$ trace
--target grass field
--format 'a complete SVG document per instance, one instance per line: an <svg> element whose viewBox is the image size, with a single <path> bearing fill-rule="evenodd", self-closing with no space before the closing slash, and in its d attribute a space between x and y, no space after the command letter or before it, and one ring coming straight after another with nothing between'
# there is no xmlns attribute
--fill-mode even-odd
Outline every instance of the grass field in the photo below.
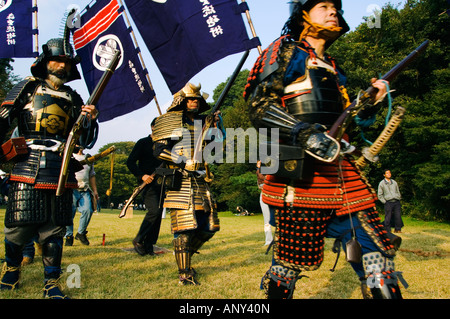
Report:
<svg viewBox="0 0 450 319"><path fill-rule="evenodd" d="M263 299L265 294L259 289L260 279L270 265L271 255L265 253L263 227L263 220L261 215L237 217L228 212L221 213L221 230L203 248L200 254L193 256L193 267L198 271L198 279L201 285L195 286L178 286L177 270L172 250L172 237L169 218L163 219L158 245L171 251L154 257L143 257L133 252L131 241L135 235L144 216L143 212L134 212L133 218L118 219L118 210L104 210L100 213L93 215L88 231L90 246L84 246L77 240L72 247L64 247L63 260L64 272L62 282L66 282L72 273L67 272L67 267L72 264L79 265L81 272L81 288L65 288L65 292L72 298L79 299ZM450 295L450 224L423 222L404 217L405 227L402 235L403 243L396 259L396 269L401 272L411 287L402 290L405 299L448 299ZM327 239L325 250L325 260L319 270L305 273L309 278L303 278L297 282L294 299L361 299L359 281L342 253L335 272L330 272L336 256L331 250L333 239ZM13 291L0 292L0 299L38 299L42 297L43 268L40 256L36 256L34 263L23 268L20 289ZM0 209L0 229L3 231L4 209ZM0 240L0 258L4 259L4 242ZM78 227L79 214L77 213L74 223ZM105 246L101 244L105 233Z"/></svg>

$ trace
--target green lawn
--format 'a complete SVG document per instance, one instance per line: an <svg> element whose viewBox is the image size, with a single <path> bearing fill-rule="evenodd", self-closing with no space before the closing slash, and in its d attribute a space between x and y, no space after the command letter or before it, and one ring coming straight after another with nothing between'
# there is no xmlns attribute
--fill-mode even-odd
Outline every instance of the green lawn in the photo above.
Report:
<svg viewBox="0 0 450 319"><path fill-rule="evenodd" d="M175 261L172 251L172 237L169 218L163 219L158 245L171 251L156 257L143 257L133 252L131 241L135 235L144 216L142 212L134 212L133 218L125 219L118 219L119 210L104 210L100 214L93 215L87 234L92 245L84 246L76 240L73 247L64 247L63 260L64 273L62 278L65 283L71 274L67 272L67 267L72 264L79 265L81 272L81 288L65 288L66 293L71 297L77 299L260 299L265 297L259 286L261 277L269 267L272 255L265 253L262 215L237 217L228 212L221 213L221 231L206 244L198 255L193 256L193 266L198 273L199 286L179 286ZM441 223L430 223L404 218L405 225L402 246L396 258L396 269L401 272L411 287L402 290L404 297L410 299L446 299L450 297L449 263L450 249L450 225ZM325 260L320 269L316 271L305 273L309 278L303 278L297 282L294 299L360 299L359 281L342 253L335 272L329 272L335 261L335 254L331 253L332 239L327 239L326 245ZM0 292L0 299L38 299L42 297L43 266L39 255L34 263L23 268L20 289L10 292ZM0 229L3 229L4 209L0 209ZM4 242L0 240L0 258L4 258ZM75 230L78 225L79 213L75 219ZM105 234L106 244L102 245L103 234Z"/></svg>

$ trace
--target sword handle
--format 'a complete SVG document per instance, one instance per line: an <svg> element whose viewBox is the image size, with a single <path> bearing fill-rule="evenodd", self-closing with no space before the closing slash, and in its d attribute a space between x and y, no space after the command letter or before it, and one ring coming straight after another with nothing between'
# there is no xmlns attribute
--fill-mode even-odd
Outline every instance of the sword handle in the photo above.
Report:
<svg viewBox="0 0 450 319"><path fill-rule="evenodd" d="M368 148L367 152L370 157L374 157L379 154L382 149L390 138L391 138L403 119L405 112L405 108L401 107L398 107L388 123L380 135L372 145ZM367 157L361 156L355 163L357 167L361 169L367 164Z"/></svg>

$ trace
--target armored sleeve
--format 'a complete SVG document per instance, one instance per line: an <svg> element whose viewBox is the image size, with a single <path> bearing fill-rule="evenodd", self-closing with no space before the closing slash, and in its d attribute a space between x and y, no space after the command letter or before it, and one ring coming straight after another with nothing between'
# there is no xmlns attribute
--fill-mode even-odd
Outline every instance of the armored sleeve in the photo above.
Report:
<svg viewBox="0 0 450 319"><path fill-rule="evenodd" d="M184 156L180 155L173 151L174 147L174 143L170 140L165 139L163 140L159 140L154 143L154 156L160 160L165 162L179 166L180 168L184 168L187 160Z"/></svg>
<svg viewBox="0 0 450 319"><path fill-rule="evenodd" d="M311 134L317 131L310 123L304 123L297 119L287 112L282 106L282 98L285 86L284 81L284 77L289 64L293 57L296 46L295 42L290 41L280 38L269 46L263 53L258 60L250 73L244 96L248 101L250 119L255 127L260 128L275 128L279 129L280 137L285 140L294 139L304 145Z"/></svg>
<svg viewBox="0 0 450 319"><path fill-rule="evenodd" d="M12 121L16 118L23 107L28 101L29 97L28 93L33 91L37 83L34 78L28 77L14 86L8 93L0 106L0 143L3 143L9 130L10 130ZM0 147L0 156L3 155Z"/></svg>

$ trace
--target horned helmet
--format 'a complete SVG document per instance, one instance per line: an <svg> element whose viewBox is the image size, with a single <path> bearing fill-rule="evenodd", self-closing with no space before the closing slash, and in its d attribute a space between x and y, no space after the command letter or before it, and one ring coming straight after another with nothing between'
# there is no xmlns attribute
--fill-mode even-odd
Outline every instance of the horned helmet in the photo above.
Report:
<svg viewBox="0 0 450 319"><path fill-rule="evenodd" d="M201 91L201 83L197 86L191 83L187 83L183 88L174 95L173 101L171 105L167 110L167 112L175 111L179 111L186 110L187 106L187 99L191 98L195 98L199 100L199 107L197 113L201 113L211 108L206 101L209 96L210 95Z"/></svg>

